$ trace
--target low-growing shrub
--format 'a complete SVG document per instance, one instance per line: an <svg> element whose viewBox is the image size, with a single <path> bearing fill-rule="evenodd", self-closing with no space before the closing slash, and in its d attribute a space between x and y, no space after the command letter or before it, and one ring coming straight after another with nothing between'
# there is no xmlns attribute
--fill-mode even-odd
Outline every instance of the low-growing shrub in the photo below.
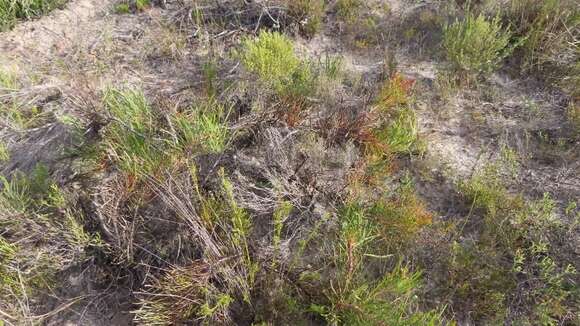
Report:
<svg viewBox="0 0 580 326"><path fill-rule="evenodd" d="M325 4L324 0L291 0L288 5L289 15L297 20L303 34L310 37L316 34L321 29L324 17L325 9Z"/></svg>
<svg viewBox="0 0 580 326"><path fill-rule="evenodd" d="M501 61L512 53L514 46L509 44L513 34L509 29L503 26L499 16L489 19L482 14L476 15L468 10L464 19L460 20L456 19L452 24L448 24L444 26L443 45L447 58L452 64L454 69L469 75L474 75L491 72L496 69Z"/></svg>
<svg viewBox="0 0 580 326"><path fill-rule="evenodd" d="M276 94L280 103L277 113L287 124L292 126L298 124L302 119L301 114L308 104L308 99L317 89L315 81L316 77L309 64L301 59L295 54L293 45L290 39L280 33L264 31L256 38L247 38L243 43L243 47L239 55L246 69L258 76L262 84Z"/></svg>
<svg viewBox="0 0 580 326"><path fill-rule="evenodd" d="M369 211L369 217L371 217L377 226L377 232L384 242L392 249L398 249L398 247L404 247L409 241L413 239L422 228L430 224L432 220L432 215L426 208L424 203L418 198L414 191L411 180L406 179L399 187L392 197L379 200L373 204Z"/></svg>
<svg viewBox="0 0 580 326"><path fill-rule="evenodd" d="M460 185L461 192L468 200L471 206L470 214L464 223L477 224L477 234L453 241L449 258L445 268L448 274L442 285L438 287L439 291L448 294L457 312L466 311L475 312L468 317L475 322L503 323L510 319L517 324L535 324L537 320L541 325L550 325L567 322L578 311L575 304L579 298L574 283L578 276L577 272L573 265L573 253L553 248L568 231L555 214L556 203L546 194L540 200L525 200L520 196L515 196L508 193L502 167L497 162L485 167ZM483 220L471 221L476 216L482 216ZM460 231L465 230L465 224Z"/></svg>
<svg viewBox="0 0 580 326"><path fill-rule="evenodd" d="M412 94L412 90L415 83L413 79L408 79L397 73L396 73L381 87L376 104L381 113L389 113L389 110L398 107L410 104Z"/></svg>
<svg viewBox="0 0 580 326"><path fill-rule="evenodd" d="M313 74L308 64L297 57L294 51L294 47L291 40L279 33L275 32L262 31L256 39L247 38L243 43L243 48L240 54L243 65L251 72L256 73L262 82L267 86L272 88L282 97L288 100L300 102L313 91Z"/></svg>
<svg viewBox="0 0 580 326"><path fill-rule="evenodd" d="M377 239L376 226L368 217L364 208L356 204L349 204L343 210L340 217L341 227L337 241L337 255L336 260L337 272L330 285L324 292L328 300L327 304L311 304L311 310L321 315L331 324L354 325L438 325L442 322L438 313L434 311L422 312L414 309L415 294L420 286L420 273L412 273L408 267L398 264L391 271L375 279L370 278L365 271L369 259L380 259L380 254L373 250L376 246Z"/></svg>
<svg viewBox="0 0 580 326"><path fill-rule="evenodd" d="M368 152L375 156L387 156L390 154L402 154L414 152L418 137L418 133L417 118L414 110L410 108L412 101L412 90L415 80L407 79L398 74L394 74L381 88L375 106L376 114L378 118L378 125L371 130L371 136L366 145Z"/></svg>

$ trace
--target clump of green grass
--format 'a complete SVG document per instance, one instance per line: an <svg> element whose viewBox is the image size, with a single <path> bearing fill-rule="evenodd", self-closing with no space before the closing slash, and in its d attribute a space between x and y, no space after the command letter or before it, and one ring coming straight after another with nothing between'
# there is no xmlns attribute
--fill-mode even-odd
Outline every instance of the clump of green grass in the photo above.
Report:
<svg viewBox="0 0 580 326"><path fill-rule="evenodd" d="M324 0L294 0L289 2L289 15L295 18L299 22L302 33L310 37L316 34L321 28L324 17L325 5Z"/></svg>
<svg viewBox="0 0 580 326"><path fill-rule="evenodd" d="M65 4L68 0L0 0L0 31L4 31L12 28L16 23L19 20L29 19L43 15Z"/></svg>
<svg viewBox="0 0 580 326"><path fill-rule="evenodd" d="M456 19L452 24L445 25L443 31L443 41L442 45L448 59L456 70L471 76L488 73L494 71L499 65L501 61L513 52L514 46L509 44L512 37L512 32L507 28L502 25L500 17L496 16L490 19L481 14L477 15L468 9L463 20Z"/></svg>
<svg viewBox="0 0 580 326"><path fill-rule="evenodd" d="M344 73L343 68L343 58L339 56L326 55L321 63L323 74L326 77L330 80L340 80Z"/></svg>
<svg viewBox="0 0 580 326"><path fill-rule="evenodd" d="M378 122L377 126L372 128L369 140L366 145L370 158L378 158L387 159L394 154L408 154L415 151L418 140L418 133L417 118L414 111L410 106L412 103L412 88L415 82L404 78L398 74L394 74L381 88L375 108Z"/></svg>
<svg viewBox="0 0 580 326"><path fill-rule="evenodd" d="M298 58L294 51L294 47L291 40L282 34L275 32L262 31L257 38L253 39L249 38L243 41L243 48L239 55L243 64L249 71L257 74L260 79L266 86L270 87L283 98L292 102L303 101L308 95L312 94L314 87L313 80L314 78L309 65Z"/></svg>
<svg viewBox="0 0 580 326"><path fill-rule="evenodd" d="M150 6L150 0L135 0L135 6L137 10L138 11L142 11L146 9L146 8Z"/></svg>
<svg viewBox="0 0 580 326"><path fill-rule="evenodd" d="M399 153L404 154L413 152L418 139L418 131L416 114L411 108L404 108L395 113L394 120L389 122L375 130L374 134L376 138L380 143L385 145L388 151L395 154Z"/></svg>
<svg viewBox="0 0 580 326"><path fill-rule="evenodd" d="M114 6L114 12L118 14L128 14L132 12L139 12L143 11L148 8L151 4L151 0L122 0Z"/></svg>
<svg viewBox="0 0 580 326"><path fill-rule="evenodd" d="M129 4L127 3L120 3L115 6L115 13L120 14L129 14L131 10Z"/></svg>
<svg viewBox="0 0 580 326"><path fill-rule="evenodd" d="M178 138L178 144L183 150L192 149L199 151L214 153L222 152L226 147L231 135L230 131L226 124L230 109L210 99L206 102L189 110L176 114L173 118Z"/></svg>
<svg viewBox="0 0 580 326"><path fill-rule="evenodd" d="M113 120L106 130L105 135L105 141L108 153L112 160L117 163L121 170L136 175L155 172L165 162L165 153L162 148L163 143L157 136L156 116L142 92L135 90L119 90L110 88L106 91L103 101Z"/></svg>
<svg viewBox="0 0 580 326"><path fill-rule="evenodd" d="M126 89L122 90L110 88L105 93L103 100L110 117L110 122L105 129L100 152L120 170L126 173L128 177L137 180L141 180L146 176L157 176L165 170L178 166L187 161L189 156L198 154L222 152L227 146L231 137L230 127L226 126L230 109L212 99L203 102L188 109L175 111L168 115L163 115L150 105L142 92L135 89ZM99 157L91 159L98 162Z"/></svg>

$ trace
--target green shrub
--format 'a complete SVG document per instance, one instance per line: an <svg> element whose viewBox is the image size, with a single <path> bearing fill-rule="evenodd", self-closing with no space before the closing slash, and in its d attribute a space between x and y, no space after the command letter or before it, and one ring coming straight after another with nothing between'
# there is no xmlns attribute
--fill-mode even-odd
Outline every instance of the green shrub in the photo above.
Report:
<svg viewBox="0 0 580 326"><path fill-rule="evenodd" d="M243 48L240 54L241 60L245 67L251 72L256 73L262 82L266 85L272 88L281 96L288 100L295 101L300 101L313 92L313 75L309 66L297 57L291 40L280 33L274 32L262 31L256 39L247 38L243 42Z"/></svg>
<svg viewBox="0 0 580 326"><path fill-rule="evenodd" d="M44 14L65 4L68 0L0 0L0 31L11 29L19 19L30 19Z"/></svg>
<svg viewBox="0 0 580 326"><path fill-rule="evenodd" d="M416 292L420 286L420 273L413 273L405 266L398 264L389 272L375 280L366 271L370 257L377 259L381 257L372 252L371 248L376 248L377 240L376 227L367 216L364 208L356 204L349 204L343 210L340 216L341 228L337 239L336 260L337 272L330 285L324 291L329 303L323 304L311 304L311 310L325 318L330 324L347 325L439 325L443 322L435 311L423 312L415 310Z"/></svg>
<svg viewBox="0 0 580 326"><path fill-rule="evenodd" d="M137 10L138 11L142 11L146 9L150 4L150 0L135 0L135 6Z"/></svg>
<svg viewBox="0 0 580 326"><path fill-rule="evenodd" d="M129 14L131 11L129 4L125 3L120 3L115 6L115 13L120 14Z"/></svg>
<svg viewBox="0 0 580 326"><path fill-rule="evenodd" d="M502 26L499 15L490 20L482 14L476 15L468 10L463 20L457 20L451 24L444 26L443 45L446 55L456 70L472 75L476 75L482 73L488 73L496 69L501 61L506 57L510 55L514 48L510 43L512 33L506 28Z"/></svg>
<svg viewBox="0 0 580 326"><path fill-rule="evenodd" d="M324 17L325 5L324 0L291 0L289 3L289 15L294 18L299 22L301 31L307 36L314 36L321 28Z"/></svg>

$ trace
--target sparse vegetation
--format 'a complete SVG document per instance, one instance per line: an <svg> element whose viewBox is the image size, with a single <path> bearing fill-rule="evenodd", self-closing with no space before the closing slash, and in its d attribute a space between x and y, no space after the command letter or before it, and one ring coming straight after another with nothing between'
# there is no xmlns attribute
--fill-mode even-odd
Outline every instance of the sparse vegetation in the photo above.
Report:
<svg viewBox="0 0 580 326"><path fill-rule="evenodd" d="M578 299L572 285L577 275L575 267L571 263L572 257L562 252L551 251L550 244L553 239L563 236L565 231L554 215L555 203L546 193L542 199L535 201L525 201L521 197L508 194L501 172L502 167L497 163L487 166L479 173L460 185L461 191L471 204L470 215L477 215L480 209L484 219L477 238L454 242L451 247L452 253L447 262L451 277L444 281L452 290L457 305L463 310L476 312L475 320L491 320L495 323L501 323L511 319L523 324L532 324L538 321L547 325L574 317L563 312L570 312L576 310L573 306ZM474 223L468 219L463 223Z"/></svg>
<svg viewBox="0 0 580 326"><path fill-rule="evenodd" d="M45 18L51 27L43 29L43 21L26 23L0 39L1 71L0 75L0 325L74 324L141 325L579 325L580 292L578 176L577 43L577 7L569 0L451 1L410 6L405 1L315 0L244 1L230 0L167 1L108 0L84 13L86 2L70 2L65 13ZM48 7L15 17L12 22L45 13ZM44 7L36 0L25 5Z"/></svg>
<svg viewBox="0 0 580 326"><path fill-rule="evenodd" d="M289 1L288 7L290 16L294 17L298 21L301 31L307 36L313 36L321 29L323 22L325 11L325 4L324 0L298 0L294 1Z"/></svg>
<svg viewBox="0 0 580 326"><path fill-rule="evenodd" d="M46 117L46 116L39 107L33 104L20 103L17 98L12 98L8 95L5 100L0 100L0 117L4 118L4 122L12 128L19 130L33 128L43 123ZM15 72L9 69L4 70L0 68L0 92L7 93L5 94L17 93L21 90L22 86L19 82Z"/></svg>
<svg viewBox="0 0 580 326"><path fill-rule="evenodd" d="M522 60L522 67L524 71L540 71L545 74L545 78L558 84L574 96L580 85L577 78L579 71L578 61L580 55L578 44L578 31L580 27L580 10L574 1L560 0L551 0L540 2L524 0L511 0L506 15L515 27L515 33L525 40L517 53Z"/></svg>
<svg viewBox="0 0 580 326"><path fill-rule="evenodd" d="M364 3L359 0L339 0L336 4L337 15L349 23L354 23L356 19L359 15L361 8Z"/></svg>
<svg viewBox="0 0 580 326"><path fill-rule="evenodd" d="M78 213L73 207L68 206L66 194L51 180L45 167L38 165L29 176L19 173L12 176L11 181L2 176L0 180L2 189L0 193L0 223L3 231L0 237L0 259L2 263L0 270L0 289L3 299L0 303L0 310L4 311L3 318L10 316L6 322L21 324L32 323L35 319L25 307L28 296L37 295L50 289L57 277L58 272L73 265L83 263L86 258L86 249L100 245L100 240L96 237L86 233L81 226L82 222Z"/></svg>

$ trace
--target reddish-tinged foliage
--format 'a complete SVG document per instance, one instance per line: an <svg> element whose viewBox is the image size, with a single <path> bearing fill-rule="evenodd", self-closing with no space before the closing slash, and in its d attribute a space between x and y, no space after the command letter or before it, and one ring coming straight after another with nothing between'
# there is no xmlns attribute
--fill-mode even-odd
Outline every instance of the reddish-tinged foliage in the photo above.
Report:
<svg viewBox="0 0 580 326"><path fill-rule="evenodd" d="M415 84L415 80L404 78L400 73L395 73L385 84L382 88L378 97L378 101L377 105L379 109L385 113L390 109L394 107L408 104L410 95Z"/></svg>

